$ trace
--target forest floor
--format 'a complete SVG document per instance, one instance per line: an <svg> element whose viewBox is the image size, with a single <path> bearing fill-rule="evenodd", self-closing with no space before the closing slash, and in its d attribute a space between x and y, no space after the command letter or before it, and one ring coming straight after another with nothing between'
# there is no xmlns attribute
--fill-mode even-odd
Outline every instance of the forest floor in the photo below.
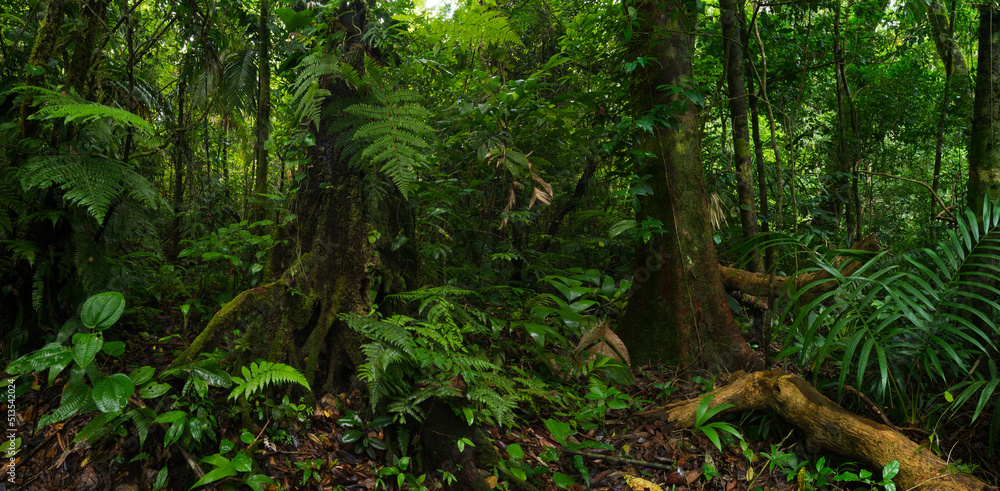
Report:
<svg viewBox="0 0 1000 491"><path fill-rule="evenodd" d="M615 388L641 404L607 412L602 426L570 436L560 445L543 420L559 416L521 413L517 425L486 428L508 466L524 472L538 489L593 489L597 490L652 489L642 479L666 489L716 491L821 489L869 489L881 479L877 468L868 483L839 481L861 470L843 460L824 457L797 442L796 432L772 415L751 413L724 420L740 429L746 440L722 434L721 450L701 431L674 428L670 422L638 420L632 414L674 401L700 397L714 382L696 377L686 380L673 373L646 368L635 370L635 384ZM154 426L142 448L130 422L123 425L129 432L123 437L109 437L92 444L73 439L97 413L80 414L35 432L40 416L60 406L60 385L46 389L44 377L36 377L37 388L17 398L17 433L24 441L14 471L8 463L1 471L16 476L17 490L104 490L125 491L155 489L160 471L166 469L159 479L163 489L188 489L196 479L194 465L209 473L214 467L194 456L163 448L164 429ZM367 490L372 489L395 489L398 476L382 451L367 452L362 440L346 444L344 436L351 428L337 422L354 411L363 415L367 403L360 387L350 392L318 396L316 407L306 411L306 420L275 431L277 423L257 427L253 455L256 471L277 481L277 489ZM173 353L185 346L179 337L153 339L137 337L130 340L119 370L126 372L145 364L162 370L171 360ZM243 424L222 414L228 409L223 403L218 418L217 440L240 441ZM201 489L247 489L239 480L251 474L243 473L217 481ZM440 472L427 472L424 483L430 489L454 489ZM215 441L206 443L202 455L212 454L219 446ZM507 489L503 480L486 479L498 489ZM381 430L369 429L368 437L383 438ZM418 478L422 472L413 472L408 478Z"/></svg>

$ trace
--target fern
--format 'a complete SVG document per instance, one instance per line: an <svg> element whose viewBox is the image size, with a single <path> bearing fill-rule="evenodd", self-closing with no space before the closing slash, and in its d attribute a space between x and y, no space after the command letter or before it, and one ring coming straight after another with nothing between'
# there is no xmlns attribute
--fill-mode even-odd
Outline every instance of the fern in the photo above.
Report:
<svg viewBox="0 0 1000 491"><path fill-rule="evenodd" d="M475 51L481 47L510 45L523 46L521 40L512 29L506 17L501 12L494 10L489 10L484 6L473 4L465 8L460 9L455 13L450 22L433 25L441 29L430 33L431 40L457 45L468 52Z"/></svg>
<svg viewBox="0 0 1000 491"><path fill-rule="evenodd" d="M252 362L249 367L242 367L243 377L231 377L236 384L227 400L238 399L241 395L249 398L263 390L266 386L283 383L296 383L311 391L310 387L304 376L296 369L285 364L262 361L260 363Z"/></svg>
<svg viewBox="0 0 1000 491"><path fill-rule="evenodd" d="M323 78L340 73L341 67L335 54L331 53L312 52L302 60L299 73L291 89L291 102L294 108L294 121L307 122L319 130L322 101L331 94L328 90L321 88Z"/></svg>
<svg viewBox="0 0 1000 491"><path fill-rule="evenodd" d="M29 190L34 188L43 189L58 186L64 191L63 197L71 203L84 207L101 223L112 202L126 191L134 198L152 208L156 208L163 204L163 200L153 188L151 183L122 162L114 159L93 157L76 154L46 155L32 158L17 170L17 175L24 189Z"/></svg>
<svg viewBox="0 0 1000 491"><path fill-rule="evenodd" d="M29 118L37 120L63 119L68 123L88 123L103 119L110 119L116 124L133 126L148 134L153 132L148 122L136 115L121 109L90 102L83 101L79 96L33 86L17 86L10 91L33 95L36 101L41 107Z"/></svg>
<svg viewBox="0 0 1000 491"><path fill-rule="evenodd" d="M366 57L364 81L372 88L373 104L362 103L353 105L345 110L350 114L370 121L355 132L354 138L366 143L360 158L374 166L380 166L380 171L388 175L401 193L406 197L412 184L416 180L415 169L423 165L425 149L429 147L425 139L434 131L424 121L431 113L417 103L421 98L415 91L397 90L389 84L390 76L370 58Z"/></svg>
<svg viewBox="0 0 1000 491"><path fill-rule="evenodd" d="M424 409L420 406L430 398L464 399L479 418L503 424L512 418L513 409L521 397L515 386L525 384L511 378L484 354L475 343L468 342L467 335L485 332L490 324L485 315L472 308L452 301L474 293L449 287L434 287L394 295L395 300L420 301L419 312L425 319L396 316L383 320L350 315L344 317L348 325L372 341L362 347L367 361L358 369L361 376L368 384L370 400L373 410L377 412L385 400L385 408L403 421L407 418L424 419Z"/></svg>

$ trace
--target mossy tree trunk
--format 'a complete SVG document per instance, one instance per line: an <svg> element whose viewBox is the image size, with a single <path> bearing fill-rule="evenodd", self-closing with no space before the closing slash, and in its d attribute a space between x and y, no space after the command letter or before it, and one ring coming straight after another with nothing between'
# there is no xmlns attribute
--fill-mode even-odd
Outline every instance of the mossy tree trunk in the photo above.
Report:
<svg viewBox="0 0 1000 491"><path fill-rule="evenodd" d="M256 172L254 190L255 198L258 202L251 208L252 221L260 220L264 218L265 207L263 194L268 192L267 182L268 172L268 151L266 146L270 133L270 119L271 107L269 53L270 49L270 29L268 23L269 13L268 4L269 0L259 0L260 12L257 46L258 60L258 81L257 104L256 136L255 147Z"/></svg>
<svg viewBox="0 0 1000 491"><path fill-rule="evenodd" d="M737 330L728 308L721 281L710 228L700 153L700 144L697 108L682 96L666 94L660 86L682 86L693 78L691 59L697 15L696 2L685 0L666 2L662 10L652 0L638 0L631 3L638 12L640 23L633 38L635 55L655 58L634 70L632 95L637 117L655 111L661 114L651 134L647 134L642 144L643 150L655 156L641 161L638 175L651 175L652 196L640 196L639 224L648 219L660 220L665 233L654 235L650 243L637 247L632 295L618 333L627 346L634 363L692 364L710 369L741 368L755 364L757 359Z"/></svg>
<svg viewBox="0 0 1000 491"><path fill-rule="evenodd" d="M974 210L981 210L985 198L996 199L1000 194L1000 10L985 3L980 9L979 44L972 127L969 152L968 206Z"/></svg>
<svg viewBox="0 0 1000 491"><path fill-rule="evenodd" d="M720 5L727 80L730 110L732 121L734 164L736 173L738 200L740 204L740 216L744 239L755 236L760 233L754 196L749 125L747 117L748 113L748 98L743 66L743 52L738 15L742 15L744 10L737 5L746 0L721 0ZM763 262L759 251L754 249L747 267L748 271L763 272ZM767 201L762 201L763 206Z"/></svg>
<svg viewBox="0 0 1000 491"><path fill-rule="evenodd" d="M325 84L330 93L326 100L320 127L314 134L316 144L311 149L305 179L292 205L295 221L281 229L277 237L282 243L271 251L264 285L243 292L217 313L190 347L175 360L173 366L179 366L194 359L200 352L211 351L234 327L244 330L244 349L236 363L247 363L257 357L294 366L304 373L316 393L343 386L363 359L360 347L364 340L337 317L342 313L368 315L371 304L369 293L376 275L385 278L375 244L369 243L369 234L374 228L363 198L364 169L349 166L349 159L334 142L341 135L327 131L341 118L352 117L341 110L359 95L343 81L330 77ZM353 2L342 7L342 18L365 19L367 10L362 2ZM362 45L354 44L345 50L360 73ZM359 32L348 32L348 43L360 43ZM354 23L345 21L341 25L356 27Z"/></svg>

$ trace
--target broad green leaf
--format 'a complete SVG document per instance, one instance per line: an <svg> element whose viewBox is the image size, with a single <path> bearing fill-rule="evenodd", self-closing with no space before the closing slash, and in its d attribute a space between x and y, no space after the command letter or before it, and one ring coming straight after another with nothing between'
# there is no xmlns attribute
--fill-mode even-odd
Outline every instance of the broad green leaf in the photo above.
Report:
<svg viewBox="0 0 1000 491"><path fill-rule="evenodd" d="M149 366L143 366L132 371L129 375L129 377L135 385L142 385L151 380L156 370Z"/></svg>
<svg viewBox="0 0 1000 491"><path fill-rule="evenodd" d="M206 474L188 489L190 490L212 483L225 478L237 475L238 471L234 468L232 464L226 461L225 464L219 465L214 469Z"/></svg>
<svg viewBox="0 0 1000 491"><path fill-rule="evenodd" d="M506 449L511 459L516 460L520 460L524 457L524 453L522 447L518 444L512 444L508 445Z"/></svg>
<svg viewBox="0 0 1000 491"><path fill-rule="evenodd" d="M569 424L552 419L544 419L546 426L553 437L560 445L565 445L566 438L571 435L578 433L571 428Z"/></svg>
<svg viewBox="0 0 1000 491"><path fill-rule="evenodd" d="M64 368L73 357L73 354L69 348L52 343L36 351L25 355L10 363L6 369L9 374L21 374L31 372L39 372L54 367L60 367Z"/></svg>
<svg viewBox="0 0 1000 491"><path fill-rule="evenodd" d="M75 341L73 348L73 357L79 367L87 367L94 359L97 353L101 350L103 343L103 337L98 333L92 333L80 336L80 339Z"/></svg>
<svg viewBox="0 0 1000 491"><path fill-rule="evenodd" d="M42 428L49 424L61 421L74 415L86 406L90 400L90 388L82 383L72 385L66 389L63 394L60 407L49 413L42 416L39 421L38 428Z"/></svg>
<svg viewBox="0 0 1000 491"><path fill-rule="evenodd" d="M154 399L165 394L172 388L169 384L159 383L153 383L142 387L140 390L140 397L143 399Z"/></svg>
<svg viewBox="0 0 1000 491"><path fill-rule="evenodd" d="M117 413L121 412L127 402L127 398L134 393L134 385L129 377L121 373L117 373L110 376L104 377L95 383L91 394L94 402L98 409L105 413Z"/></svg>
<svg viewBox="0 0 1000 491"><path fill-rule="evenodd" d="M102 413L95 416L84 428L80 430L72 441L74 443L93 437L97 437L91 441L95 441L107 434L107 424L117 416L116 414L106 413Z"/></svg>
<svg viewBox="0 0 1000 491"><path fill-rule="evenodd" d="M125 306L125 298L121 293L115 292L106 292L89 297L85 302L81 311L81 320L85 327L100 331L109 327L115 323L123 313Z"/></svg>
<svg viewBox="0 0 1000 491"><path fill-rule="evenodd" d="M184 411L176 410L163 413L156 417L155 422L158 423L173 423L181 420L185 418L187 413Z"/></svg>

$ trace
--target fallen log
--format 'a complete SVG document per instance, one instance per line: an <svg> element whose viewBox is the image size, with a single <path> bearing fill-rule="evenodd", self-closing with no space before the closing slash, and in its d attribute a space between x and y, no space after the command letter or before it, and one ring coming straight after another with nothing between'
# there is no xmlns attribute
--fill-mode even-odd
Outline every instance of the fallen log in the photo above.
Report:
<svg viewBox="0 0 1000 491"><path fill-rule="evenodd" d="M953 473L948 464L923 445L919 445L887 426L849 412L827 399L800 377L777 371L762 371L740 377L730 384L713 391L711 406L727 403L735 406L723 412L770 409L803 432L810 447L819 447L858 460L875 469L881 469L891 461L898 461L901 469L894 479L898 489L942 490L946 491L997 490L969 474ZM640 413L636 416L647 418L663 418L675 422L680 427L694 427L696 411L701 399L695 399L672 404L668 407Z"/></svg>
<svg viewBox="0 0 1000 491"><path fill-rule="evenodd" d="M793 277L775 276L772 284L770 275L742 270L720 265L720 270L725 288L731 291L737 291L759 298L768 298L772 293L777 296L785 295L785 291L792 291L800 289L812 283L817 283L799 297L801 302L806 303L821 295L837 288L838 284L830 273L823 269L799 274ZM844 276L850 276L857 272L866 263L851 256L839 256L834 260L833 265ZM873 233L850 246L852 250L867 251L874 253L880 251L880 245L877 239L877 233Z"/></svg>

